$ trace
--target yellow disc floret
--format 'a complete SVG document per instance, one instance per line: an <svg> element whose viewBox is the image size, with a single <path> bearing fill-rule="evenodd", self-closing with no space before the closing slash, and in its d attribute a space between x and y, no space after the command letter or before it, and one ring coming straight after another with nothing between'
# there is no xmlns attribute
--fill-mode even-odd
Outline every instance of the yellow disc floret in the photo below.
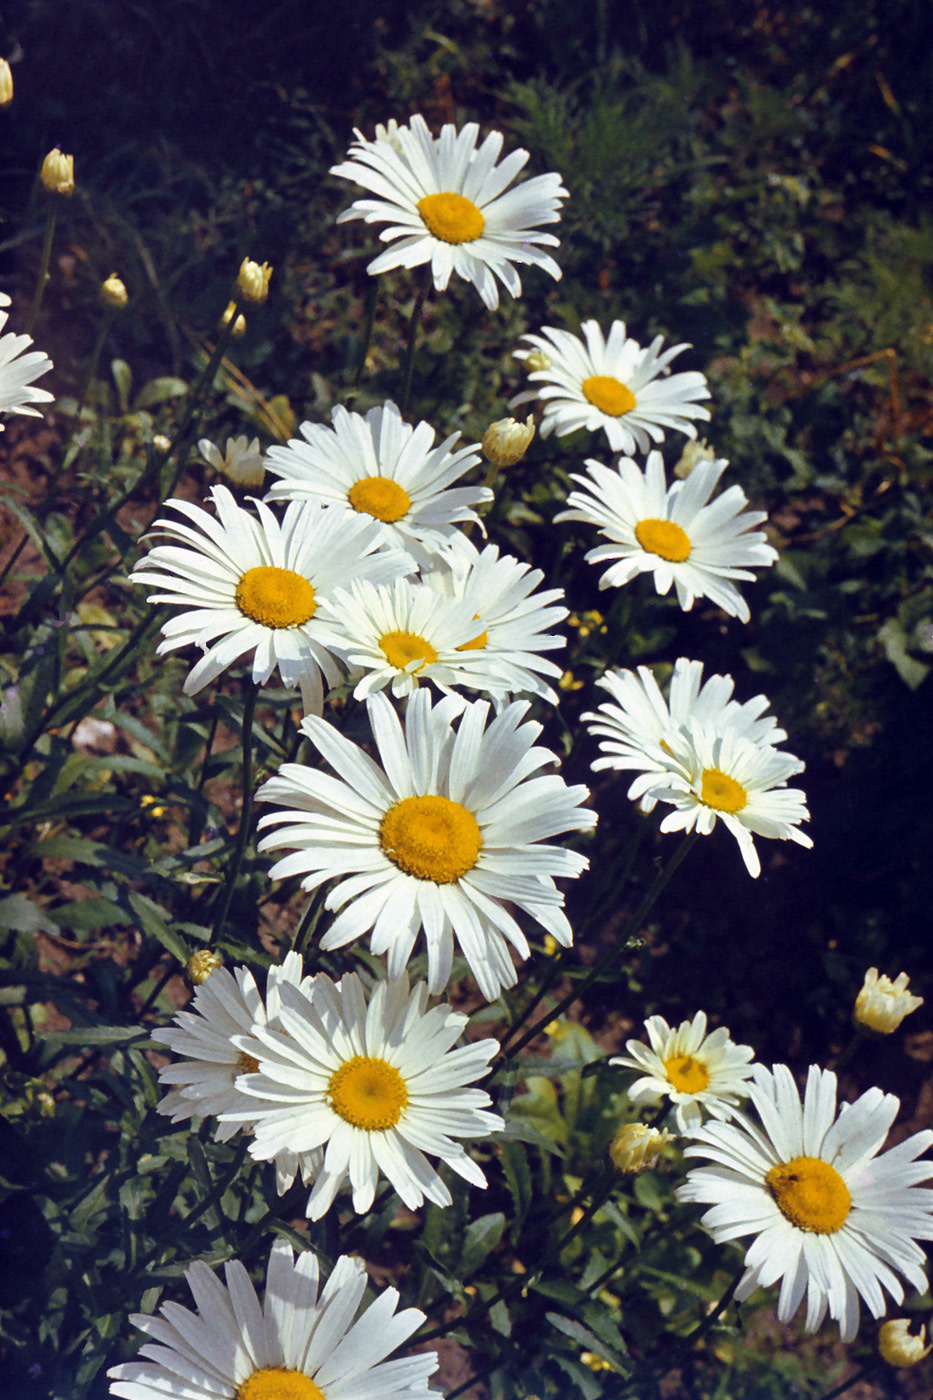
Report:
<svg viewBox="0 0 933 1400"><path fill-rule="evenodd" d="M634 409L636 405L636 397L627 386L613 376L597 375L588 378L582 382L581 388L586 399L595 407L609 416L620 417Z"/></svg>
<svg viewBox="0 0 933 1400"><path fill-rule="evenodd" d="M645 552L651 553L671 562L684 562L690 556L691 546L689 537L683 529L674 522L664 519L651 518L639 522L635 527L634 533L637 541Z"/></svg>
<svg viewBox="0 0 933 1400"><path fill-rule="evenodd" d="M414 662L420 663L413 669L420 671L425 665L432 664L438 659L436 650L429 641L419 635L397 630L384 634L379 640L379 645L389 664L399 670L404 670Z"/></svg>
<svg viewBox="0 0 933 1400"><path fill-rule="evenodd" d="M328 1101L336 1114L353 1126L369 1131L385 1131L397 1124L408 1103L408 1093L404 1079L396 1068L380 1057L356 1056L341 1065L331 1078L327 1093Z"/></svg>
<svg viewBox="0 0 933 1400"><path fill-rule="evenodd" d="M729 813L737 813L747 805L748 797L746 789L731 776L717 768L708 768L702 772L700 798L704 804L715 809Z"/></svg>
<svg viewBox="0 0 933 1400"><path fill-rule="evenodd" d="M258 566L247 571L241 578L235 594L236 605L243 615L269 628L276 629L294 627L305 623L313 617L317 607L313 585L305 578L291 570L272 566Z"/></svg>
<svg viewBox="0 0 933 1400"><path fill-rule="evenodd" d="M702 1061L687 1054L677 1054L664 1061L665 1074L672 1087L678 1092L696 1094L708 1088L710 1081L709 1071Z"/></svg>
<svg viewBox="0 0 933 1400"><path fill-rule="evenodd" d="M780 1163L771 1168L765 1176L765 1184L782 1214L799 1229L816 1233L834 1233L844 1225L851 1208L850 1193L843 1178L829 1163L817 1158L802 1156L785 1163Z"/></svg>
<svg viewBox="0 0 933 1400"><path fill-rule="evenodd" d="M379 831L380 844L387 857L406 874L443 884L455 882L476 864L482 844L481 830L474 816L461 805L443 796L429 795L404 798L383 816Z"/></svg>
<svg viewBox="0 0 933 1400"><path fill-rule="evenodd" d="M428 231L435 237L447 243L456 245L477 240L484 231L485 222L483 214L473 202L457 192L440 192L426 196L417 202L417 209Z"/></svg>
<svg viewBox="0 0 933 1400"><path fill-rule="evenodd" d="M326 1400L325 1394L309 1376L286 1367L272 1366L255 1371L237 1388L235 1400Z"/></svg>
<svg viewBox="0 0 933 1400"><path fill-rule="evenodd" d="M381 476L372 476L361 479L353 484L348 491L348 501L356 511L368 514L385 523L393 523L403 518L411 508L411 498L403 487L393 479Z"/></svg>

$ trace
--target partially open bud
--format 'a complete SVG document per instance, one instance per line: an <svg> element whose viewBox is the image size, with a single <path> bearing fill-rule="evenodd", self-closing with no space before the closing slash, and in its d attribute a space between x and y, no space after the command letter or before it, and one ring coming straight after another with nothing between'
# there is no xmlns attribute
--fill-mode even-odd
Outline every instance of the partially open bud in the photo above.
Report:
<svg viewBox="0 0 933 1400"><path fill-rule="evenodd" d="M48 152L43 162L40 173L40 179L43 186L49 192L65 196L73 194L75 188L74 175L74 157L63 153L57 146Z"/></svg>
<svg viewBox="0 0 933 1400"><path fill-rule="evenodd" d="M511 467L521 460L525 454L535 434L533 418L530 414L523 424L510 417L493 422L487 429L482 440L482 450L489 463L500 468Z"/></svg>
<svg viewBox="0 0 933 1400"><path fill-rule="evenodd" d="M99 294L101 302L106 306L116 310L121 310L126 308L129 299L126 286L116 273L112 273L101 285Z"/></svg>
<svg viewBox="0 0 933 1400"><path fill-rule="evenodd" d="M262 303L267 300L269 284L273 269L266 262L261 265L245 257L240 267L236 287L238 296L250 303Z"/></svg>
<svg viewBox="0 0 933 1400"><path fill-rule="evenodd" d="M640 1123L632 1123L624 1126L612 1140L609 1150L611 1161L618 1171L627 1174L637 1174L654 1166L664 1146L673 1138L666 1130L659 1130Z"/></svg>
<svg viewBox="0 0 933 1400"><path fill-rule="evenodd" d="M246 319L242 314L238 314L234 320L231 333L234 338L240 338L245 333L246 327ZM225 327L229 324L233 315L235 309L236 303L231 300L220 319L220 326Z"/></svg>
<svg viewBox="0 0 933 1400"><path fill-rule="evenodd" d="M877 968L871 968L866 972L863 986L857 996L854 1011L855 1024L878 1034L887 1035L897 1030L903 1019L923 1003L923 998L914 996L908 990L908 975L902 971L893 982L886 976L879 976Z"/></svg>
<svg viewBox="0 0 933 1400"><path fill-rule="evenodd" d="M910 1367L922 1361L933 1349L933 1342L928 1344L926 1340L926 1330L923 1324L907 1319L896 1319L884 1323L880 1328L878 1342L880 1355L889 1365L897 1367Z"/></svg>
<svg viewBox="0 0 933 1400"><path fill-rule="evenodd" d="M218 952L206 949L202 949L193 954L188 960L185 966L185 976L189 983L195 986L199 986L208 980L211 975L222 966L222 957Z"/></svg>
<svg viewBox="0 0 933 1400"><path fill-rule="evenodd" d="M205 460L221 474L238 485L257 486L262 483L265 473L265 468L258 437L248 443L246 435L235 438L228 438L224 455L209 439L199 439L198 448Z"/></svg>
<svg viewBox="0 0 933 1400"><path fill-rule="evenodd" d="M551 361L549 356L544 352L535 348L526 355L524 362L525 368L528 373L539 371L548 371L551 367Z"/></svg>
<svg viewBox="0 0 933 1400"><path fill-rule="evenodd" d="M677 478L684 479L702 462L716 460L716 452L703 440L688 440L681 453L680 457L674 466L674 473Z"/></svg>
<svg viewBox="0 0 933 1400"><path fill-rule="evenodd" d="M6 106L12 101L13 95L13 85L11 69L7 60L0 57L0 107Z"/></svg>

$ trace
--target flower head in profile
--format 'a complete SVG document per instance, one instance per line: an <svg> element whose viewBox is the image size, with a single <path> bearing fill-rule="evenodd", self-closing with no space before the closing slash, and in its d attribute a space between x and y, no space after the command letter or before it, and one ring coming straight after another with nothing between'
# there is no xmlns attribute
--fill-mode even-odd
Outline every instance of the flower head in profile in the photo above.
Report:
<svg viewBox="0 0 933 1400"><path fill-rule="evenodd" d="M638 1174L655 1166L665 1146L672 1140L672 1136L667 1130L654 1128L642 1123L635 1122L624 1125L610 1142L609 1153L613 1166L622 1174Z"/></svg>
<svg viewBox="0 0 933 1400"><path fill-rule="evenodd" d="M532 415L528 415L524 424L511 417L500 419L491 423L484 433L481 446L483 454L492 466L501 469L516 465L524 456L534 437L535 427Z"/></svg>
<svg viewBox="0 0 933 1400"><path fill-rule="evenodd" d="M615 470L588 460L588 476L572 475L584 489L570 492L567 509L556 516L556 521L576 521L596 526L608 542L589 551L585 557L592 565L610 561L598 584L601 589L625 585L641 573L652 573L658 594L665 594L674 586L681 609L691 610L696 597L707 597L728 614L748 622L750 610L732 580L755 580L751 568L771 566L778 556L757 526L767 518L763 512L748 510L745 492L735 484L711 501L711 497L728 463L723 459L700 462L685 480L676 480L668 489L661 454L653 450L648 456L644 472L632 459L622 459Z"/></svg>
<svg viewBox="0 0 933 1400"><path fill-rule="evenodd" d="M110 1369L111 1394L124 1400L165 1400L169 1395L197 1400L353 1400L379 1395L380 1400L411 1400L432 1395L427 1382L437 1366L437 1353L429 1352L387 1362L386 1357L408 1339L426 1317L416 1308L396 1312L400 1295L392 1287L379 1294L361 1317L356 1317L368 1283L364 1262L351 1256L339 1257L322 1289L317 1256L309 1250L295 1258L290 1244L277 1238L269 1255L264 1300L260 1303L244 1266L238 1259L225 1264L226 1287L202 1260L196 1260L185 1273L198 1310L193 1312L173 1302L164 1303L158 1316L132 1315L131 1322L152 1340L140 1349L145 1361L130 1362Z"/></svg>
<svg viewBox="0 0 933 1400"><path fill-rule="evenodd" d="M328 511L312 502L290 504L281 523L267 506L257 501L255 514L237 504L227 487L218 484L210 490L217 517L185 500L168 501L187 523L158 519L152 529L167 535L174 543L154 546L131 574L130 581L158 590L149 594L149 602L181 604L186 610L163 624L159 655L193 644L204 653L186 678L184 692L193 695L245 655L252 654L252 678L257 685L265 684L277 668L285 686L300 688L305 709L321 712L324 682L333 687L343 672L330 647L331 629L319 614L320 601L355 578L383 581L411 571L412 560L400 550L384 550L379 529L371 520Z"/></svg>
<svg viewBox="0 0 933 1400"><path fill-rule="evenodd" d="M885 1322L879 1330L878 1347L882 1359L890 1365L896 1367L910 1367L924 1360L933 1350L933 1341L928 1342L926 1326L917 1319L900 1318Z"/></svg>
<svg viewBox="0 0 933 1400"><path fill-rule="evenodd" d="M554 878L578 876L588 863L584 856L545 842L560 833L594 827L597 815L581 806L588 790L567 785L556 775L532 776L557 761L551 752L535 744L542 726L525 720L528 703L511 703L488 724L490 705L449 696L433 706L425 688L410 697L403 726L386 696L377 693L368 702L369 717L382 766L323 720L306 716L301 729L339 777L301 764L285 764L257 796L284 809L261 818L260 829L277 828L262 837L260 850L293 849L270 870L273 878L299 876L306 890L334 881L324 906L339 913L322 938L322 949L341 947L371 931L372 952L388 955L388 977L400 977L422 930L427 947L429 992L437 995L450 979L455 938L487 1000L518 980L507 946L509 941L523 958L529 955L528 943L511 910L521 909L566 947L573 937Z"/></svg>
<svg viewBox="0 0 933 1400"><path fill-rule="evenodd" d="M647 451L653 443L663 442L666 428L696 437L693 420L709 421L710 413L700 402L711 397L705 377L696 371L667 374L671 361L689 345L680 344L660 353L664 337L658 336L647 349L626 336L626 324L615 320L606 339L595 320L582 323L583 339L561 329L544 327L541 335L528 334L522 337L532 348L515 351L516 358L527 361L542 355L548 363L532 369L528 379L536 386L514 397L511 406L539 399L543 405L542 438L555 431L561 437L581 428L605 431L613 452Z"/></svg>
<svg viewBox="0 0 933 1400"><path fill-rule="evenodd" d="M686 1156L706 1158L713 1164L691 1170L677 1194L681 1200L711 1205L701 1220L718 1243L754 1235L745 1255L746 1269L734 1296L742 1302L757 1288L780 1283L777 1316L787 1322L807 1295L806 1331L815 1331L828 1311L846 1343L853 1340L858 1328L860 1296L876 1319L885 1313L884 1289L900 1304L905 1296L897 1273L923 1294L927 1289L923 1250L915 1241L933 1238L933 1191L917 1185L933 1178L933 1159L916 1160L933 1142L933 1131L918 1132L884 1153L881 1149L899 1109L899 1099L874 1087L836 1112L836 1074L811 1065L803 1103L789 1068L780 1064L770 1071L758 1065L749 1092L756 1118L737 1111L729 1123L709 1123L697 1129Z"/></svg>
<svg viewBox="0 0 933 1400"><path fill-rule="evenodd" d="M258 304L264 303L268 299L269 286L273 270L267 262L260 264L248 258L244 258L241 264L236 282L236 293L239 298L249 303Z"/></svg>
<svg viewBox="0 0 933 1400"><path fill-rule="evenodd" d="M480 1139L505 1127L484 1090L466 1087L485 1074L499 1043L489 1039L454 1048L469 1018L443 1004L426 1010L427 986L421 981L410 991L407 976L377 983L368 999L358 976L349 972L336 985L323 973L316 978L310 997L281 988L281 1006L274 1025L256 1027L250 1036L238 1040L242 1051L257 1062L257 1070L242 1081L247 1095L256 1094L259 1111L249 1120L254 1134L249 1151L258 1160L276 1159L284 1150L323 1157L306 1209L310 1219L320 1219L328 1210L345 1182L352 1188L354 1210L362 1214L371 1207L380 1177L387 1178L409 1209L420 1207L425 1197L442 1207L451 1203L450 1193L427 1159L436 1156L471 1185L485 1187L485 1175L456 1139Z"/></svg>
<svg viewBox="0 0 933 1400"><path fill-rule="evenodd" d="M262 483L265 473L265 464L258 437L249 441L245 434L233 438L228 437L223 454L216 445L207 438L198 440L198 448L204 460L220 474L237 485L255 487Z"/></svg>
<svg viewBox="0 0 933 1400"><path fill-rule="evenodd" d="M747 1094L754 1052L750 1046L734 1044L726 1028L720 1027L708 1034L706 1013L699 1011L692 1019L672 1028L660 1015L649 1017L645 1023L651 1048L632 1038L625 1044L629 1055L610 1058L609 1064L640 1070L642 1075L628 1089L629 1098L636 1104L659 1105L666 1097L674 1106L675 1119L681 1133L689 1133L701 1124L705 1115L724 1120L729 1118L738 1104Z"/></svg>
<svg viewBox="0 0 933 1400"><path fill-rule="evenodd" d="M857 996L854 1011L855 1024L878 1034L887 1035L898 1029L904 1018L922 1005L924 999L911 994L908 988L908 974L902 971L894 981L885 975L879 976L878 969L873 967L866 972L863 985Z"/></svg>
<svg viewBox="0 0 933 1400"><path fill-rule="evenodd" d="M64 154L58 146L49 151L43 161L40 171L40 182L48 192L67 197L72 195L75 189L74 170L74 155Z"/></svg>
<svg viewBox="0 0 933 1400"><path fill-rule="evenodd" d="M597 681L613 698L581 716L590 733L599 739L600 756L590 765L594 771L609 769L638 773L628 792L629 799L638 800L643 811L652 812L658 799L649 792L658 775L670 771L670 736L686 724L697 723L718 733L728 730L743 736L755 744L777 745L788 738L773 716L764 714L770 701L762 694L742 703L732 698L735 683L730 675L711 675L701 685L704 663L681 657L675 662L667 700L650 668L641 665L636 672L618 669L608 671Z"/></svg>
<svg viewBox="0 0 933 1400"><path fill-rule="evenodd" d="M53 402L54 396L45 389L33 387L33 381L53 368L51 360L41 351L27 349L34 342L27 334L0 334L0 413L17 413L38 417L42 415L32 404ZM10 298L0 292L0 333L7 323L9 313L2 308L10 306ZM0 432L5 427L0 420Z"/></svg>
<svg viewBox="0 0 933 1400"><path fill-rule="evenodd" d="M436 290L445 290L453 273L472 283L489 309L499 306L498 280L514 296L521 295L521 283L515 264L536 265L559 280L561 269L544 248L558 246L558 238L538 231L537 225L559 222L560 201L568 195L556 173L544 174L508 188L528 161L528 151L515 150L499 163L504 141L501 133L491 132L477 149L478 125L470 122L459 131L447 123L435 139L421 115L414 115L407 124L370 142L358 130L347 160L332 168L331 173L362 186L376 197L357 200L339 216L338 222L356 219L386 225L379 238L392 245L367 266L372 276L399 267L410 269L429 262Z"/></svg>
<svg viewBox="0 0 933 1400"><path fill-rule="evenodd" d="M384 544L404 548L420 563L426 563L455 534L458 523L479 521L472 507L492 500L492 492L486 487L454 485L481 460L475 444L453 451L460 434L456 432L435 447L435 430L424 420L414 428L403 421L395 404L388 402L361 415L336 406L331 427L304 422L299 429L305 441L291 440L287 446L272 446L268 452L267 467L279 480L272 486L266 500L312 500L379 523Z"/></svg>

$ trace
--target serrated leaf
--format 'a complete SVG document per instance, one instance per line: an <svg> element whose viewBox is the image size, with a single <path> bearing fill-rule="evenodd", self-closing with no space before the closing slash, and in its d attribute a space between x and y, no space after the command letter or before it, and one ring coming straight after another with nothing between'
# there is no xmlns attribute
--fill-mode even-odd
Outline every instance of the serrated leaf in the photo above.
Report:
<svg viewBox="0 0 933 1400"><path fill-rule="evenodd" d="M504 1232L506 1221L503 1213L495 1212L483 1216L469 1223L465 1231L461 1253L460 1270L462 1276L466 1277L481 1267L490 1253L498 1244Z"/></svg>
<svg viewBox="0 0 933 1400"><path fill-rule="evenodd" d="M531 1206L533 1198L533 1189L532 1178L525 1153L515 1140L499 1140L499 1155L507 1185L513 1200L514 1216L512 1227L513 1237L517 1234L521 1223Z"/></svg>
<svg viewBox="0 0 933 1400"><path fill-rule="evenodd" d="M190 950L174 929L169 925L165 911L151 900L133 891L129 891L127 895L129 904L143 931L153 937L184 966L190 955Z"/></svg>
<svg viewBox="0 0 933 1400"><path fill-rule="evenodd" d="M580 1344L584 1350L590 1351L601 1357L615 1367L621 1367L624 1363L624 1356L613 1347L609 1346L589 1328L575 1320L554 1312L548 1312L545 1317L556 1329Z"/></svg>

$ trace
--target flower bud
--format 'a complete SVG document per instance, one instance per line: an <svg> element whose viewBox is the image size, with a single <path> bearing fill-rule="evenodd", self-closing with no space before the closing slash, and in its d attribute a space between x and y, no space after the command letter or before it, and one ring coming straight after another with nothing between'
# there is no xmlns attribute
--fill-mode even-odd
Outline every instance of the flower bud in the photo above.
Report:
<svg viewBox="0 0 933 1400"><path fill-rule="evenodd" d="M236 285L237 294L245 301L253 303L262 303L267 300L269 284L273 269L266 263L260 265L245 257L240 268Z"/></svg>
<svg viewBox="0 0 933 1400"><path fill-rule="evenodd" d="M246 329L246 319L242 314L238 314L233 324L231 333L234 338L238 338L242 337ZM221 327L226 327L230 322L235 309L236 303L231 300L221 317L219 323Z"/></svg>
<svg viewBox="0 0 933 1400"><path fill-rule="evenodd" d="M63 154L60 147L51 149L44 159L40 173L40 179L44 188L51 193L67 196L73 194L75 188L74 175L74 156Z"/></svg>
<svg viewBox="0 0 933 1400"><path fill-rule="evenodd" d="M908 975L902 971L893 982L886 976L879 976L877 968L871 968L866 972L863 986L857 996L854 1011L854 1023L878 1034L887 1035L897 1030L904 1018L923 1004L923 998L914 996L908 990Z"/></svg>
<svg viewBox="0 0 933 1400"><path fill-rule="evenodd" d="M505 418L492 423L485 432L482 441L482 451L489 462L497 468L511 467L521 460L525 454L535 434L533 418L530 414L523 425L513 418Z"/></svg>
<svg viewBox="0 0 933 1400"><path fill-rule="evenodd" d="M7 105L13 100L13 88L12 73L8 61L4 58L0 58L0 108Z"/></svg>
<svg viewBox="0 0 933 1400"><path fill-rule="evenodd" d="M126 308L129 299L127 290L123 281L113 272L101 285L99 293L100 299L104 305L115 310L121 310Z"/></svg>
<svg viewBox="0 0 933 1400"><path fill-rule="evenodd" d="M152 441L152 445L154 449L166 455L171 450L172 444L171 440L166 434L154 434Z"/></svg>
<svg viewBox="0 0 933 1400"><path fill-rule="evenodd" d="M680 457L674 466L674 473L677 478L684 479L702 462L716 460L716 452L703 440L688 440L682 451Z"/></svg>
<svg viewBox="0 0 933 1400"><path fill-rule="evenodd" d="M224 454L208 439L199 440L198 447L204 459L222 475L238 485L257 486L262 483L265 473L265 467L258 436L248 443L246 435L235 438L228 438Z"/></svg>
<svg viewBox="0 0 933 1400"><path fill-rule="evenodd" d="M897 1367L910 1367L922 1361L933 1349L933 1342L927 1344L925 1326L903 1318L885 1322L880 1328L878 1342L880 1355L889 1365Z"/></svg>
<svg viewBox="0 0 933 1400"><path fill-rule="evenodd" d="M218 952L207 949L201 949L192 955L188 960L185 966L185 976L189 983L195 986L199 986L208 980L211 975L222 966L222 957Z"/></svg>
<svg viewBox="0 0 933 1400"><path fill-rule="evenodd" d="M609 1150L611 1161L618 1171L625 1174L637 1174L654 1166L664 1146L673 1138L666 1130L659 1130L640 1123L625 1124L612 1140Z"/></svg>
<svg viewBox="0 0 933 1400"><path fill-rule="evenodd" d="M528 373L539 371L548 371L551 367L551 361L549 356L544 352L535 348L527 354L524 360L525 368Z"/></svg>

